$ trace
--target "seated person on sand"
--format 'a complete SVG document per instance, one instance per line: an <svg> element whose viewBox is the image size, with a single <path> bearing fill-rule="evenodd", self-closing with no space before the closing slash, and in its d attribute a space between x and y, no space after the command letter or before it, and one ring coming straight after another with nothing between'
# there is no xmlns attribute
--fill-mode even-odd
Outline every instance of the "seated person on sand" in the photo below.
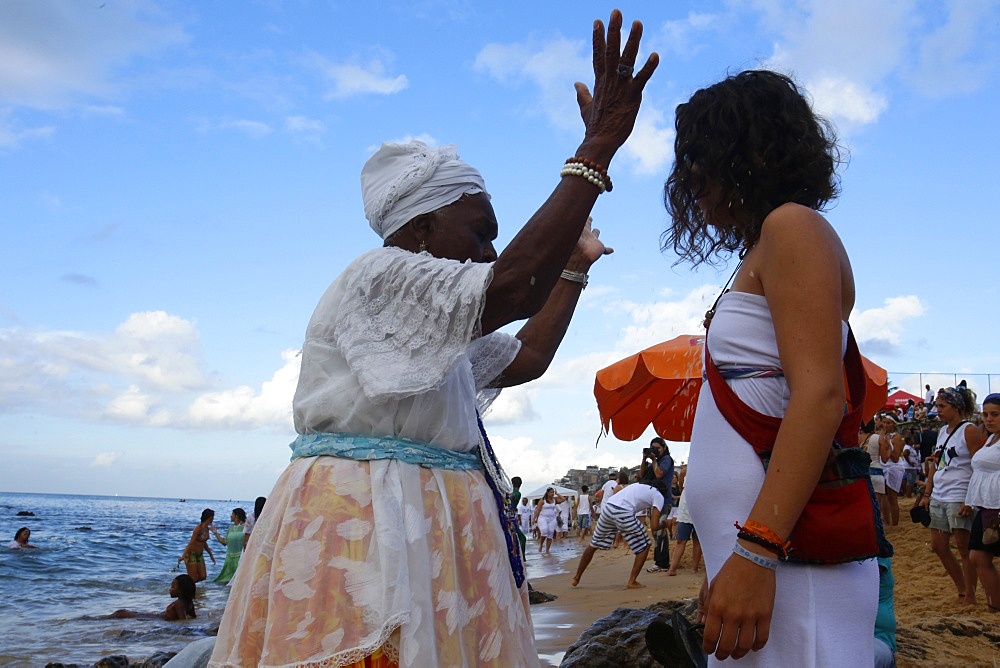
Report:
<svg viewBox="0 0 1000 668"><path fill-rule="evenodd" d="M656 487L647 483L640 482L629 485L618 492L604 503L590 543L584 550L575 576L572 580L572 586L577 586L584 572L590 563L597 549L607 550L611 548L616 533L620 532L629 546L635 554L635 560L626 587L631 588L639 588L644 586L636 581L649 552L651 543L649 535L636 517L636 512L650 509L651 527L655 530L661 527L661 512L665 502L665 495Z"/></svg>
<svg viewBox="0 0 1000 668"><path fill-rule="evenodd" d="M170 585L169 594L176 599L170 603L162 613L147 613L128 610L118 610L111 614L109 618L129 618L162 619L166 621L180 621L197 618L193 602L196 592L196 586L194 580L186 574L181 574L174 578Z"/></svg>
<svg viewBox="0 0 1000 668"><path fill-rule="evenodd" d="M16 532L13 540L8 545L9 549L17 549L36 548L37 546L33 545L28 542L31 534L29 527L21 527Z"/></svg>

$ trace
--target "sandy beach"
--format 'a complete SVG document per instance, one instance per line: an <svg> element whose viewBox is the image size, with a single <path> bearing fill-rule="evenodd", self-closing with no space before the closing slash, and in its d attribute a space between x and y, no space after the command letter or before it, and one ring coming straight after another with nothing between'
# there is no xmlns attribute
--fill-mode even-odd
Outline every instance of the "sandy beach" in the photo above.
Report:
<svg viewBox="0 0 1000 668"><path fill-rule="evenodd" d="M980 587L977 604L969 606L958 606L957 591L930 547L930 530L908 520L909 499L901 501L901 525L888 528L888 535L894 546L895 602L897 621L897 662L900 667L961 666L1000 666L1000 616L989 613ZM558 666L567 647L595 621L619 607L644 608L656 602L696 597L704 574L691 572L691 549L689 545L677 576L643 572L638 581L647 587L628 591L624 585L633 560L631 552L621 549L597 553L578 587L574 588L569 583L582 547L573 536L553 544L551 555L538 555L536 543L528 542L527 568L529 580L535 589L558 596L557 600L532 606L537 648L543 665ZM653 566L651 554L646 566Z"/></svg>

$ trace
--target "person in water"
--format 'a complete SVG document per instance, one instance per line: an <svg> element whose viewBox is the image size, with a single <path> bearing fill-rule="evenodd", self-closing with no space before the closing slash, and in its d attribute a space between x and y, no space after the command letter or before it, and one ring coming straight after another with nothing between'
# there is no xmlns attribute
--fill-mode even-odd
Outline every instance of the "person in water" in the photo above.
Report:
<svg viewBox="0 0 1000 668"><path fill-rule="evenodd" d="M13 540L8 545L9 549L15 549L36 548L37 546L33 545L28 542L31 534L29 527L21 527L16 532Z"/></svg>
<svg viewBox="0 0 1000 668"><path fill-rule="evenodd" d="M182 621L197 618L194 606L194 599L196 592L196 586L194 581L188 574L181 574L173 579L170 586L169 593L174 599L162 613L147 613L121 609L116 611L109 616L113 618L135 618L162 619L166 621Z"/></svg>
<svg viewBox="0 0 1000 668"><path fill-rule="evenodd" d="M178 561L184 561L189 575L195 583L205 580L207 576L204 558L204 552L208 552L213 564L217 563L208 542L211 526L214 520L214 510L206 508L202 513L200 522L194 529L188 544Z"/></svg>

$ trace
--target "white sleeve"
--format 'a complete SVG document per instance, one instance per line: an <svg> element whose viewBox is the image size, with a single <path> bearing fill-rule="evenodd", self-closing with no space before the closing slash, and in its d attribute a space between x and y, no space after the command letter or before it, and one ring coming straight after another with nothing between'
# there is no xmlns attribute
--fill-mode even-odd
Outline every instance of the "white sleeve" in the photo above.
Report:
<svg viewBox="0 0 1000 668"><path fill-rule="evenodd" d="M331 322L333 340L369 399L399 399L439 387L449 369L474 338L478 330L487 287L492 277L492 264L452 261L385 247L363 255L346 270L343 300L330 305L332 313L321 313L322 301L313 318L314 323ZM309 331L306 337L321 338L323 331Z"/></svg>

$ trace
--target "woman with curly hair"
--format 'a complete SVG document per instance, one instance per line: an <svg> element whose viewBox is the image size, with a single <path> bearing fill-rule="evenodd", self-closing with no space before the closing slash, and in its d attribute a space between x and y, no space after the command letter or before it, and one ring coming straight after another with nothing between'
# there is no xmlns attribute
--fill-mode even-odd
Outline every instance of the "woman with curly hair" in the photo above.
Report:
<svg viewBox="0 0 1000 668"><path fill-rule="evenodd" d="M946 423L939 433L934 455L935 464L931 467L922 498L917 502L930 510L931 547L957 587L959 605L970 605L974 603L977 580L976 568L970 557L969 545L974 513L974 508L966 504L966 498L973 470L972 459L985 442L981 429L970 421L976 406L975 395L962 385L940 389L934 403L940 419ZM951 551L950 544L952 537L959 553L958 560Z"/></svg>
<svg viewBox="0 0 1000 668"><path fill-rule="evenodd" d="M676 110L675 164L665 185L665 204L673 220L663 238L664 244L695 265L737 254L741 260L732 278L732 290L723 293L707 315L706 369L712 361L737 397L758 412L782 419L766 470L754 449L723 413L709 383L702 385L692 436L685 499L703 546L707 575L699 601L705 623L703 648L717 661L742 658L740 665L873 665L873 633L878 600L878 569L874 560L827 565L800 565L776 560L818 482L835 435L850 427L853 447L860 424L845 422L844 360L852 340L847 322L856 297L850 260L835 230L819 211L839 194L835 168L841 160L832 127L818 117L791 78L769 71L743 71L696 93Z"/></svg>

